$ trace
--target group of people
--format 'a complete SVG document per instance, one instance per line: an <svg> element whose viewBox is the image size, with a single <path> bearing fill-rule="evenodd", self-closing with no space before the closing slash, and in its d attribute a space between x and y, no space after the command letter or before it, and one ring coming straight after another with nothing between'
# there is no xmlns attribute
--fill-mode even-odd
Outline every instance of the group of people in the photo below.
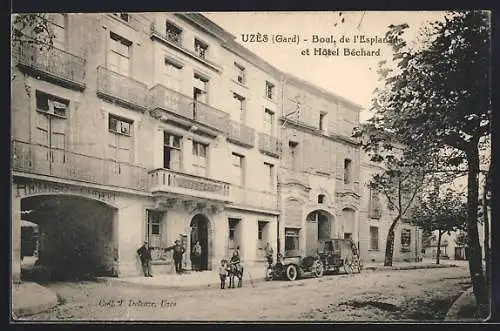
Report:
<svg viewBox="0 0 500 331"><path fill-rule="evenodd" d="M235 265L238 269L240 265L240 247L237 245L229 262L225 259L220 260L219 272L221 283L221 289L224 289L230 266ZM151 272L152 250L147 241L144 241L143 245L137 250L137 253L141 262L143 272L145 277L153 277ZM180 240L176 240L174 245L171 246L164 249L165 252L173 250L173 257L175 270L178 274L182 272L182 260L185 249ZM191 258L194 271L201 271L201 264L202 248L198 240L191 251ZM266 260L270 266L272 264L274 251L268 242L265 249Z"/></svg>

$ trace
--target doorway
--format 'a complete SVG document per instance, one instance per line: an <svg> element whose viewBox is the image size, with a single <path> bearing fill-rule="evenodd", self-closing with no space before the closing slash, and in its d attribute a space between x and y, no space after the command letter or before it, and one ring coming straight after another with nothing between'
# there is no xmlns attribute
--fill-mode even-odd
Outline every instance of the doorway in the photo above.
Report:
<svg viewBox="0 0 500 331"><path fill-rule="evenodd" d="M199 214L194 216L192 220L190 225L191 229L190 252L193 252L193 248L197 241L200 243L202 250L201 248L200 267L199 265L200 270L209 270L209 265L208 261L209 253L209 221L207 217L201 214Z"/></svg>

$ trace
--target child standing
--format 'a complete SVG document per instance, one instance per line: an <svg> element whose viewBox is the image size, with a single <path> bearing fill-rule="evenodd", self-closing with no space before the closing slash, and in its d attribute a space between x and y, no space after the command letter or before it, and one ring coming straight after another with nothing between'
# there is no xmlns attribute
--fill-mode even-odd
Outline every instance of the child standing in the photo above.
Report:
<svg viewBox="0 0 500 331"><path fill-rule="evenodd" d="M225 284L227 276L227 261L224 259L223 258L220 262L219 272L221 283L221 289L225 289Z"/></svg>

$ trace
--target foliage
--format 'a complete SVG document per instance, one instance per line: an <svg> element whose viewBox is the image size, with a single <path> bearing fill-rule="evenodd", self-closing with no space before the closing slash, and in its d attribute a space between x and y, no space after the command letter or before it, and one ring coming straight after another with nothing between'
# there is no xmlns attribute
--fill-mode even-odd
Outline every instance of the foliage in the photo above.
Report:
<svg viewBox="0 0 500 331"><path fill-rule="evenodd" d="M12 23L12 40L14 43L22 41L27 42L32 41L40 42L45 44L52 45L52 41L55 36L50 27L50 23L47 17L47 14L39 13L35 14L18 14L14 15Z"/></svg>
<svg viewBox="0 0 500 331"><path fill-rule="evenodd" d="M479 154L480 141L490 135L490 118L491 114L490 99L490 16L488 12L480 11L448 12L441 21L436 21L420 31L419 44L409 45L403 33L409 28L407 24L391 25L386 35L391 44L393 52L393 62L380 64L379 75L384 85L375 91L372 109L375 113L358 135L369 135L373 131L389 133L406 147L405 154L410 157L421 154L429 156L416 162L428 172L438 171L451 173L465 170L468 174L467 211L467 225L470 253L469 265L475 295L478 302L484 302L485 289L482 268L482 262L477 225ZM381 135L375 135L375 139L370 139L368 146L372 149L391 147Z"/></svg>
<svg viewBox="0 0 500 331"><path fill-rule="evenodd" d="M425 231L437 231L446 232L449 234L453 231L465 229L466 219L466 213L467 209L465 204L460 195L459 195L451 189L448 189L442 196L436 191L427 196L420 201L418 206L412 214L411 223L421 228Z"/></svg>

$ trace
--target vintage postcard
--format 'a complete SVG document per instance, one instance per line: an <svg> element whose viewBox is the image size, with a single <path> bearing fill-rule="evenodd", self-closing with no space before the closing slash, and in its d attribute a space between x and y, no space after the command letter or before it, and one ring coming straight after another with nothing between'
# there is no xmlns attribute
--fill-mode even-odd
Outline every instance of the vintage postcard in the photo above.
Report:
<svg viewBox="0 0 500 331"><path fill-rule="evenodd" d="M320 12L156 12L12 14L11 103L12 182L11 323L34 323L42 321L275 322L416 322L483 321L489 317L490 287L490 70L491 24L489 11L328 11Z"/></svg>

